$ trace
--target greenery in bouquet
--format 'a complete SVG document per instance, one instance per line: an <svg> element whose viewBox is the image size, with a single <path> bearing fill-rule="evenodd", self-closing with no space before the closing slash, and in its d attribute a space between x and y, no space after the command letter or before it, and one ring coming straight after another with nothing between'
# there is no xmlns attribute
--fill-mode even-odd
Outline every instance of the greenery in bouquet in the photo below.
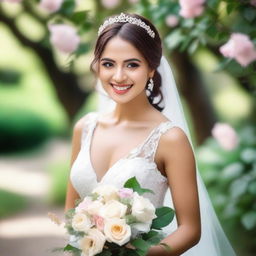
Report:
<svg viewBox="0 0 256 256"><path fill-rule="evenodd" d="M70 236L68 245L62 250L71 252L75 256L88 256L99 255L97 256L124 255L141 256L146 255L150 247L154 245L161 245L167 250L172 249L166 244L160 241L165 237L162 228L168 225L172 220L174 216L174 210L168 207L155 208L148 198L141 196L145 193L153 193L153 191L148 189L142 188L134 176L125 183L124 187L119 189L111 185L104 184L100 185L93 190L91 194L87 196L83 199L76 202L76 207L68 210L65 216L65 228Z"/></svg>
<svg viewBox="0 0 256 256"><path fill-rule="evenodd" d="M236 135L240 142L231 150L224 149L213 136L208 138L203 145L199 147L197 151L199 168L201 173L219 216L220 216L222 222L231 233L235 230L240 230L240 234L235 234L243 237L247 237L247 246L255 249L256 239L255 241L256 233L256 148L256 130L255 125L248 124L237 130L237 135Z"/></svg>

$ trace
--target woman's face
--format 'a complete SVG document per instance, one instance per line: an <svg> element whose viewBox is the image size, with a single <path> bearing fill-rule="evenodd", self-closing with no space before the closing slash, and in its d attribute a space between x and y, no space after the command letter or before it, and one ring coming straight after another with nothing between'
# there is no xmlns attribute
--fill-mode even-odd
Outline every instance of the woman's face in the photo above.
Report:
<svg viewBox="0 0 256 256"><path fill-rule="evenodd" d="M105 90L112 99L118 103L126 103L138 97L146 97L146 93L145 88L147 82L150 77L153 77L154 71L150 70L148 64L144 58L138 50L129 42L118 37L114 37L107 43L99 61L98 72L98 76Z"/></svg>

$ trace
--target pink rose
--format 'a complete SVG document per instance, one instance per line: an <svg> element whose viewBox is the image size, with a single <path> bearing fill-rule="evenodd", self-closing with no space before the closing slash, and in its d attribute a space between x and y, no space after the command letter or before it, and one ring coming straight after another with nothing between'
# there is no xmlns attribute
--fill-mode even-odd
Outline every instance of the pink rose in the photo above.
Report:
<svg viewBox="0 0 256 256"><path fill-rule="evenodd" d="M166 25L169 27L173 27L177 26L177 25L179 21L176 15L168 15L165 20Z"/></svg>
<svg viewBox="0 0 256 256"><path fill-rule="evenodd" d="M104 218L98 215L93 215L93 222L100 231L103 231L104 229Z"/></svg>
<svg viewBox="0 0 256 256"><path fill-rule="evenodd" d="M119 197L122 198L128 198L132 196L133 194L133 190L129 188L121 188L118 192Z"/></svg>
<svg viewBox="0 0 256 256"><path fill-rule="evenodd" d="M250 0L250 4L254 6L256 6L256 0Z"/></svg>
<svg viewBox="0 0 256 256"><path fill-rule="evenodd" d="M76 32L75 28L70 26L71 25L60 24L56 24L54 25L49 25L49 29L51 34L50 38L50 42L59 50L65 53L71 53L77 49L80 42L80 39Z"/></svg>
<svg viewBox="0 0 256 256"><path fill-rule="evenodd" d="M63 2L63 0L41 0L39 6L48 12L51 13L55 12L59 10Z"/></svg>
<svg viewBox="0 0 256 256"><path fill-rule="evenodd" d="M180 7L181 5L180 15L184 17L185 18L193 18L198 16L201 15L204 9L203 3L204 5L205 0L180 0Z"/></svg>
<svg viewBox="0 0 256 256"><path fill-rule="evenodd" d="M235 149L238 144L238 139L237 135L235 131L230 125L223 123L216 123L213 128L212 130L212 134L213 136L223 148L227 150L231 150Z"/></svg>
<svg viewBox="0 0 256 256"><path fill-rule="evenodd" d="M220 47L220 51L225 57L232 58L236 59L236 60L240 65L245 66L246 66L253 61L256 60L256 51L254 46L252 42L248 36L244 34L240 33L232 33L231 37L227 43Z"/></svg>
<svg viewBox="0 0 256 256"><path fill-rule="evenodd" d="M119 5L120 4L120 0L101 0L102 5L106 8L108 9L112 9Z"/></svg>

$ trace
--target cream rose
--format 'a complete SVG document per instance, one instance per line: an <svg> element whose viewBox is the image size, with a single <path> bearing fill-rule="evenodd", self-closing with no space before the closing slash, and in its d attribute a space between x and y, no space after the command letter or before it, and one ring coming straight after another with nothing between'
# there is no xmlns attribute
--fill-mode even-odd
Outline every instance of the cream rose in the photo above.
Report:
<svg viewBox="0 0 256 256"><path fill-rule="evenodd" d="M101 216L104 218L122 218L125 214L127 210L127 206L115 200L110 200L100 209L99 214Z"/></svg>
<svg viewBox="0 0 256 256"><path fill-rule="evenodd" d="M130 240L131 234L131 230L130 226L126 224L125 220L123 219L113 218L115 219L107 219L105 223L104 229L104 233L108 242L113 242L121 246L128 242Z"/></svg>
<svg viewBox="0 0 256 256"><path fill-rule="evenodd" d="M82 238L79 242L80 249L82 250L82 256L92 256L102 252L106 239L102 232L101 232L95 228L93 228L89 230L88 235Z"/></svg>
<svg viewBox="0 0 256 256"><path fill-rule="evenodd" d="M102 206L103 208L103 203L100 203L102 202L95 200L97 201L91 201L93 202L89 205L88 206L86 210L90 215L99 215L99 211L101 208Z"/></svg>
<svg viewBox="0 0 256 256"><path fill-rule="evenodd" d="M134 195L132 207L132 215L139 221L146 223L153 221L151 220L157 217L155 214L155 208L148 198L145 198L137 194L139 193L135 192Z"/></svg>
<svg viewBox="0 0 256 256"><path fill-rule="evenodd" d="M113 186L109 185L105 184L107 185L101 185L95 188L92 192L92 193L96 193L101 196L102 196L105 202L112 200L114 200L118 199L118 189Z"/></svg>
<svg viewBox="0 0 256 256"><path fill-rule="evenodd" d="M91 227L93 225L89 217L86 215L82 213L76 213L73 218L72 221L72 226L74 230L79 231L87 232Z"/></svg>

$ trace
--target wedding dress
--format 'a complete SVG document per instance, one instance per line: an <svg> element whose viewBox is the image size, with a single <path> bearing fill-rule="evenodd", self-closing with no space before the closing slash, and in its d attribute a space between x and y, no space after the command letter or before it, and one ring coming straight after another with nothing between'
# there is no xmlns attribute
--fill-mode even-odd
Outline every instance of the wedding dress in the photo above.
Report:
<svg viewBox="0 0 256 256"><path fill-rule="evenodd" d="M168 186L168 181L166 177L162 175L158 169L154 159L161 135L176 125L171 120L163 122L156 126L149 134L146 139L133 149L125 156L120 159L112 165L101 179L99 180L92 165L90 155L90 147L95 128L100 114L97 112L92 112L84 124L81 139L81 148L79 153L71 168L70 177L72 184L82 199L89 194L98 184L111 184L119 188L123 186L126 180L134 176L135 176L143 188L148 188L154 191L154 194L149 193L145 193L144 196L150 199L156 208L157 207L163 206L166 193L170 193ZM204 227L211 230L211 234L214 238L215 243L207 243L209 233L207 232L201 238L202 244L199 243L181 255L186 256L203 256L207 255L212 256L231 256L235 255L220 226L221 225L212 227L210 222L208 223L203 223ZM168 232L173 231L177 228L177 222L175 217L168 229ZM201 211L212 211L212 209L201 209Z"/></svg>
<svg viewBox="0 0 256 256"><path fill-rule="evenodd" d="M119 188L123 187L124 183L130 178L135 176L140 184L143 188L148 188L156 192L155 194L149 193L144 194L145 197L149 198L156 208L163 205L164 196L168 187L167 178L161 174L161 173L157 168L154 158L159 140L162 134L175 125L170 121L166 121L161 123L154 128L143 142L142 142L134 148L125 156L112 165L102 178L98 180L96 173L92 165L90 155L90 147L95 128L100 114L96 112L92 112L89 119L84 124L81 141L81 149L71 169L71 181L74 187L82 199L87 195L99 184L111 184Z"/></svg>

